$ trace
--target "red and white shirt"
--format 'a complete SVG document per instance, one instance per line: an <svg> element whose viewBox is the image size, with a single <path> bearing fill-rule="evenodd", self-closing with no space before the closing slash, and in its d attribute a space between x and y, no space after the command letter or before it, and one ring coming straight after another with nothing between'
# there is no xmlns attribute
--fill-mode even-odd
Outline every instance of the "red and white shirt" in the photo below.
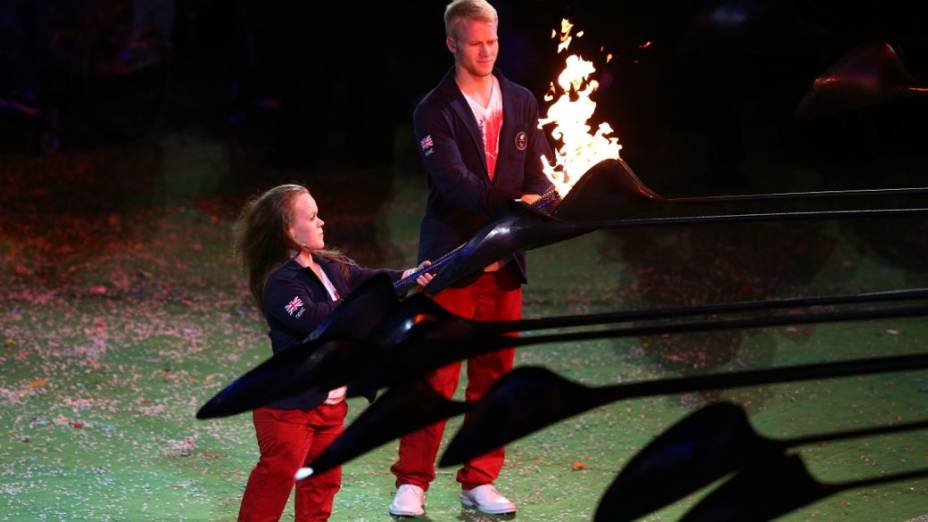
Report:
<svg viewBox="0 0 928 522"><path fill-rule="evenodd" d="M493 80L489 102L484 106L465 92L464 96L475 117L482 136L489 179L493 181L499 148L499 137L503 119L503 108L501 91L498 79L492 75Z"/></svg>

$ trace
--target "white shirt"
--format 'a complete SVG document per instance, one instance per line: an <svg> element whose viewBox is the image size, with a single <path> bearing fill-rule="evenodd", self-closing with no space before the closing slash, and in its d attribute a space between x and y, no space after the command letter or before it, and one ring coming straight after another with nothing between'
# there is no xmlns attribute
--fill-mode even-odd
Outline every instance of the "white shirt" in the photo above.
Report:
<svg viewBox="0 0 928 522"><path fill-rule="evenodd" d="M347 386L343 386L330 391L327 398L324 402L331 405L340 403L344 400L347 390ZM320 280L327 291L332 301L338 301L339 295L337 291L323 270L319 269Z"/></svg>
<svg viewBox="0 0 928 522"><path fill-rule="evenodd" d="M503 108L501 91L498 79L492 75L493 82L491 88L491 95L486 107L464 92L464 96L473 113L481 132L489 177L491 181L494 176L499 147L499 136L503 119Z"/></svg>

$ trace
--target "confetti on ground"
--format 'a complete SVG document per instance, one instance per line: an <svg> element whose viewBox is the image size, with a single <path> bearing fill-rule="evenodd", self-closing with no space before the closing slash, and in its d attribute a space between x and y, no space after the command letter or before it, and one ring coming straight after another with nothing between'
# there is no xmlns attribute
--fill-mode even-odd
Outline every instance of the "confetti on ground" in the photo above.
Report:
<svg viewBox="0 0 928 522"><path fill-rule="evenodd" d="M158 152L141 145L132 150L64 153L48 158L18 158L19 174L0 178L0 365L0 422L4 429L0 452L0 514L20 520L234 520L244 483L257 459L256 437L248 414L203 423L193 418L195 410L226 383L269 356L266 328L253 306L231 251L233 221L243 201L272 175L259 170L258 182L229 192L169 198ZM525 293L525 317L799 295L887 289L919 273L886 260L881 249L897 230L803 226L728 227L724 230L654 231L591 235L529 254L532 280ZM915 373L885 377L755 388L616 403L554 426L508 447L507 465L497 486L518 502L524 520L588 520L603 489L635 452L688 411L714 400L731 400L746 406L758 432L783 437L862 427L862 423L905 422L924 418L925 377ZM603 385L718 370L760 368L832 358L873 356L891 349L903 353L923 352L924 320L851 326L779 329L579 343L519 350L518 364L541 364L588 385ZM327 218L327 238L363 263L399 267L413 264L424 192L418 179L353 172L349 175L308 177ZM804 450L818 477L840 481L927 466L928 441L918 433L865 442L823 445ZM388 445L345 466L345 486L337 498L333 521L381 520L393 488L389 467L395 457L395 445ZM911 519L924 509L928 481L863 489L813 506L799 518ZM460 517L453 469L441 469L430 493L429 513L435 521ZM689 504L684 503L659 514L661 519L678 519ZM352 418L367 405L351 401ZM461 419L453 419L446 433L453 434Z"/></svg>

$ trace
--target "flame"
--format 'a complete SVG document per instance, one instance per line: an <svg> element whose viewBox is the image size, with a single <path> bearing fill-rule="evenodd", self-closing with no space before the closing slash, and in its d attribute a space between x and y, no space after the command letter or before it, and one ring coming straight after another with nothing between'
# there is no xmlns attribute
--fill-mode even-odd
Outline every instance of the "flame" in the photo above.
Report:
<svg viewBox="0 0 928 522"><path fill-rule="evenodd" d="M581 177L594 165L606 159L618 159L621 148L617 137L610 136L614 131L608 123L601 123L593 134L587 121L593 116L596 105L590 97L598 87L598 82L589 78L596 70L592 62L585 60L578 54L571 54L565 60L565 67L556 80L561 94L549 107L546 116L539 120L539 129L552 123L551 136L562 143L561 147L555 150L555 161L552 165L546 158L542 158L544 173L554 185L560 196L564 197ZM570 46L573 24L564 18L561 23L560 42L558 46L558 54ZM553 82L544 98L547 102L554 100L559 91Z"/></svg>
<svg viewBox="0 0 928 522"><path fill-rule="evenodd" d="M561 23L560 42L558 46L558 53L560 53L568 48L572 40L570 33L574 25L567 19L562 19Z"/></svg>

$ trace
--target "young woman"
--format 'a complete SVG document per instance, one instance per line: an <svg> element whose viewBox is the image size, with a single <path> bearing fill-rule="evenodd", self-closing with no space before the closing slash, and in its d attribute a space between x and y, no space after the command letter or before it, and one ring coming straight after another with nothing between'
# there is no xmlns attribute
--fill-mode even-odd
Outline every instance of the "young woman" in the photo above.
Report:
<svg viewBox="0 0 928 522"><path fill-rule="evenodd" d="M334 309L342 295L346 295L366 279L380 272L386 272L395 280L413 271L375 270L362 267L340 253L325 249L323 226L316 203L305 186L282 185L273 188L246 204L238 221L236 248L247 276L251 293L268 322L272 347L274 353L299 344ZM341 433L347 410L344 387L324 395L308 392L254 410L253 417L261 458L249 477L239 515L239 521L279 520L295 482L294 474L298 469L312 461ZM295 508L297 521L325 521L331 513L334 496L341 486L341 469L337 468L297 483L296 487ZM432 278L427 273L416 281L423 287Z"/></svg>

